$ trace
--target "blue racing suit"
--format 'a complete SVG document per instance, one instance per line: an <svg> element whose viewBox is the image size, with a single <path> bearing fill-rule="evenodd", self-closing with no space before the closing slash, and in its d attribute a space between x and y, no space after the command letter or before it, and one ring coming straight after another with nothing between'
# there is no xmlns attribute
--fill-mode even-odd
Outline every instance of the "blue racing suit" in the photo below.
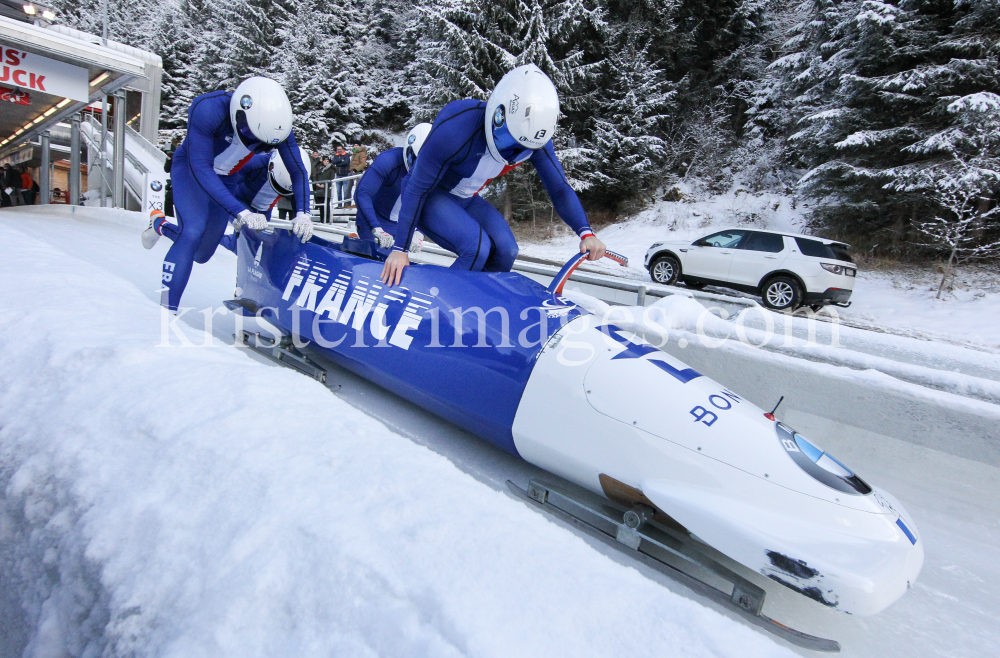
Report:
<svg viewBox="0 0 1000 658"><path fill-rule="evenodd" d="M266 154L259 154L254 156L240 171L242 178L241 182L233 188L233 195L252 210L264 214L270 221L273 207L277 204L279 196L271 184L268 175L269 171L270 157ZM237 252L238 233L234 232L223 235L219 244L233 253Z"/></svg>
<svg viewBox="0 0 1000 658"><path fill-rule="evenodd" d="M400 192L403 180L407 173L403 158L404 149L400 147L388 150L378 155L359 181L355 196L357 211L356 223L358 235L362 240L374 240L373 233L374 229L381 228L392 234L395 229L395 220L392 216L394 209L398 214L400 202Z"/></svg>
<svg viewBox="0 0 1000 658"><path fill-rule="evenodd" d="M510 271L518 252L516 241L503 216L487 201L477 194L492 180L505 174L526 160L533 164L560 217L582 238L593 235L584 211L555 155L551 140L538 150L526 150L517 164L509 165L496 161L488 151L485 128L485 102L470 99L451 102L440 111L422 147L413 169L404 183L394 249L408 251L414 230L418 227L440 245L459 255L452 267L476 271Z"/></svg>
<svg viewBox="0 0 1000 658"><path fill-rule="evenodd" d="M195 97L188 113L187 137L174 154L171 175L177 225L161 222L156 223L157 231L174 241L163 263L161 304L176 311L194 263L205 263L211 258L223 235L229 220L248 208L233 192L243 180L239 172L254 157L254 153L244 145L233 129L229 114L231 92L217 91ZM292 132L287 139L277 147L289 171L295 193L297 211L308 213L308 177Z"/></svg>

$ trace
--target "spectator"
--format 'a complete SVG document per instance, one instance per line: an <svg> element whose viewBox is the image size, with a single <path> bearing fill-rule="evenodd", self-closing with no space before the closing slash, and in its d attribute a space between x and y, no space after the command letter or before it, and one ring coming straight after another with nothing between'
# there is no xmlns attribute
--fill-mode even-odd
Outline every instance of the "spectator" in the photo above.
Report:
<svg viewBox="0 0 1000 658"><path fill-rule="evenodd" d="M63 204L67 203L66 199L63 196L62 190L59 188L53 188L51 195L51 202Z"/></svg>
<svg viewBox="0 0 1000 658"><path fill-rule="evenodd" d="M339 203L338 206L342 207L347 189L347 181L338 180L348 176L350 172L351 156L346 150L342 144L338 144L333 159L333 163L336 174L336 198Z"/></svg>
<svg viewBox="0 0 1000 658"><path fill-rule="evenodd" d="M20 176L20 191L24 205L34 205L35 198L34 197L33 186L34 182L26 166L22 165Z"/></svg>
<svg viewBox="0 0 1000 658"><path fill-rule="evenodd" d="M278 214L278 219L290 220L294 218L295 212L294 203L292 199L286 196L279 196L277 199L276 206Z"/></svg>
<svg viewBox="0 0 1000 658"><path fill-rule="evenodd" d="M14 205L14 194L16 189L19 189L19 180L15 189L13 173L11 165L8 163L3 165L3 169L0 172L0 207L10 207Z"/></svg>
<svg viewBox="0 0 1000 658"><path fill-rule="evenodd" d="M361 145L356 143L354 145L350 163L350 174L355 175L363 173L367 167L367 149ZM347 193L346 198L353 200L352 192L354 187L355 179L351 179L348 183Z"/></svg>
<svg viewBox="0 0 1000 658"><path fill-rule="evenodd" d="M172 188L171 179L168 178L165 186L164 209L164 214L170 217L174 217L173 193ZM164 171L169 174L171 170L172 160L174 153L180 145L183 139L180 135L175 135L171 141L170 148L166 153L167 159L164 164Z"/></svg>
<svg viewBox="0 0 1000 658"><path fill-rule="evenodd" d="M318 172L322 164L320 156L317 151L312 151L310 158L311 160L311 172Z"/></svg>
<svg viewBox="0 0 1000 658"><path fill-rule="evenodd" d="M9 164L5 166L5 181L3 187L5 192L9 195L10 201L12 206L19 206L24 205L23 199L21 193L21 186L22 182L19 168Z"/></svg>
<svg viewBox="0 0 1000 658"><path fill-rule="evenodd" d="M328 182L334 179L335 169L329 156L322 157L322 164L318 167L317 172L313 179L317 183L314 196L317 205L320 209L320 221L324 223L325 219L327 195L330 191Z"/></svg>

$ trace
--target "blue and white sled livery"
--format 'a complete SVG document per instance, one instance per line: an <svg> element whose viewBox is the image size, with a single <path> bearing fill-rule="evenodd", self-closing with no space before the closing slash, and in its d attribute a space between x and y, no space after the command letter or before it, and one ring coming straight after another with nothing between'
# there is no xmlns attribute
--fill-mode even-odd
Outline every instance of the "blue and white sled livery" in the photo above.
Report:
<svg viewBox="0 0 1000 658"><path fill-rule="evenodd" d="M739 612L791 642L819 650L838 650L839 644L793 631L762 615L763 589L710 560L714 551L825 606L854 615L877 614L901 596L914 582L923 564L923 543L911 518L892 496L867 484L846 467L746 399L629 333L558 296L570 265L549 289L517 273L466 272L432 265L408 266L400 286L384 286L379 278L386 253L369 243L348 239L341 245L316 237L305 245L283 230L261 234L247 229L240 235L238 273L239 298L229 306L257 316L344 367L570 483L550 486L533 482L524 496L645 560L667 565L689 580L694 571L677 562L686 560L727 579L733 587L721 595Z"/></svg>

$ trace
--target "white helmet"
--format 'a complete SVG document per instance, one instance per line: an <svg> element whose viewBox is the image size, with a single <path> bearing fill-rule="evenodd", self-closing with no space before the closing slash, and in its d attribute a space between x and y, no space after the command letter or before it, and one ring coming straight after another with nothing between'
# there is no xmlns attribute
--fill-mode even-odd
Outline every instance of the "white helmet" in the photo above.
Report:
<svg viewBox="0 0 1000 658"><path fill-rule="evenodd" d="M285 196L289 196L293 194L293 187L291 177L278 151L274 150L271 154L268 166L268 179L273 190L280 195ZM299 147L300 156L306 171L307 178L311 177L311 163L308 152L303 147Z"/></svg>
<svg viewBox="0 0 1000 658"><path fill-rule="evenodd" d="M557 91L548 76L533 63L515 68L506 74L497 85L487 101L485 120L486 141L491 154L499 163L516 164L530 156L530 150L542 148L553 137L559 113L559 103Z"/></svg>
<svg viewBox="0 0 1000 658"><path fill-rule="evenodd" d="M404 150L404 162L407 172L411 169L415 161L424 141L430 132L432 127L431 123L424 122L418 124L411 129L407 135Z"/></svg>
<svg viewBox="0 0 1000 658"><path fill-rule="evenodd" d="M245 146L252 151L258 153L270 150L285 140L291 132L293 116L291 106L286 94L280 84L271 79L257 76L249 78L241 83L233 93L230 103L230 118L235 132Z"/></svg>

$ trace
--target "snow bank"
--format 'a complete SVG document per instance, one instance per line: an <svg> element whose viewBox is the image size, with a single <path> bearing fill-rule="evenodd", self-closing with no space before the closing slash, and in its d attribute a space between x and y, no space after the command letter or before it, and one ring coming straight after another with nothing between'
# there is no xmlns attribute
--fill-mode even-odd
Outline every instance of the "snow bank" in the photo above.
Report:
<svg viewBox="0 0 1000 658"><path fill-rule="evenodd" d="M647 307L612 306L578 290L569 289L565 296L588 310L631 331L640 330L654 344L664 347L674 338L685 345L696 343L708 348L724 348L744 353L761 349L796 358L799 367L809 368L812 360L835 366L843 366L851 370L839 371L837 376L850 378L952 406L993 415L1000 414L1000 382L956 372L950 372L846 349L837 344L825 345L816 340L803 339L793 335L793 326L806 324L809 320L772 313L759 305L746 309L727 321L700 303L689 293L681 292L659 300ZM752 325L762 317L769 326L767 331ZM829 326L814 321L823 332L829 340ZM934 350L933 343L925 343L929 352Z"/></svg>
<svg viewBox="0 0 1000 658"><path fill-rule="evenodd" d="M0 618L20 620L23 656L417 656L602 655L765 656L792 655L765 636L664 588L592 549L577 536L460 471L448 460L397 435L303 376L259 363L233 347L188 348L161 346L161 311L142 291L119 277L10 228L0 216L0 481L5 491L0 512L0 589L21 606L3 610ZM180 322L175 328L197 345L204 339Z"/></svg>
<svg viewBox="0 0 1000 658"><path fill-rule="evenodd" d="M941 299L936 298L941 275L928 270L909 269L889 272L860 272L856 284L851 307L840 312L843 316L869 325L896 327L914 335L934 339L945 339L1000 350L1000 276L994 268L967 266L958 269L956 290L945 292Z"/></svg>

